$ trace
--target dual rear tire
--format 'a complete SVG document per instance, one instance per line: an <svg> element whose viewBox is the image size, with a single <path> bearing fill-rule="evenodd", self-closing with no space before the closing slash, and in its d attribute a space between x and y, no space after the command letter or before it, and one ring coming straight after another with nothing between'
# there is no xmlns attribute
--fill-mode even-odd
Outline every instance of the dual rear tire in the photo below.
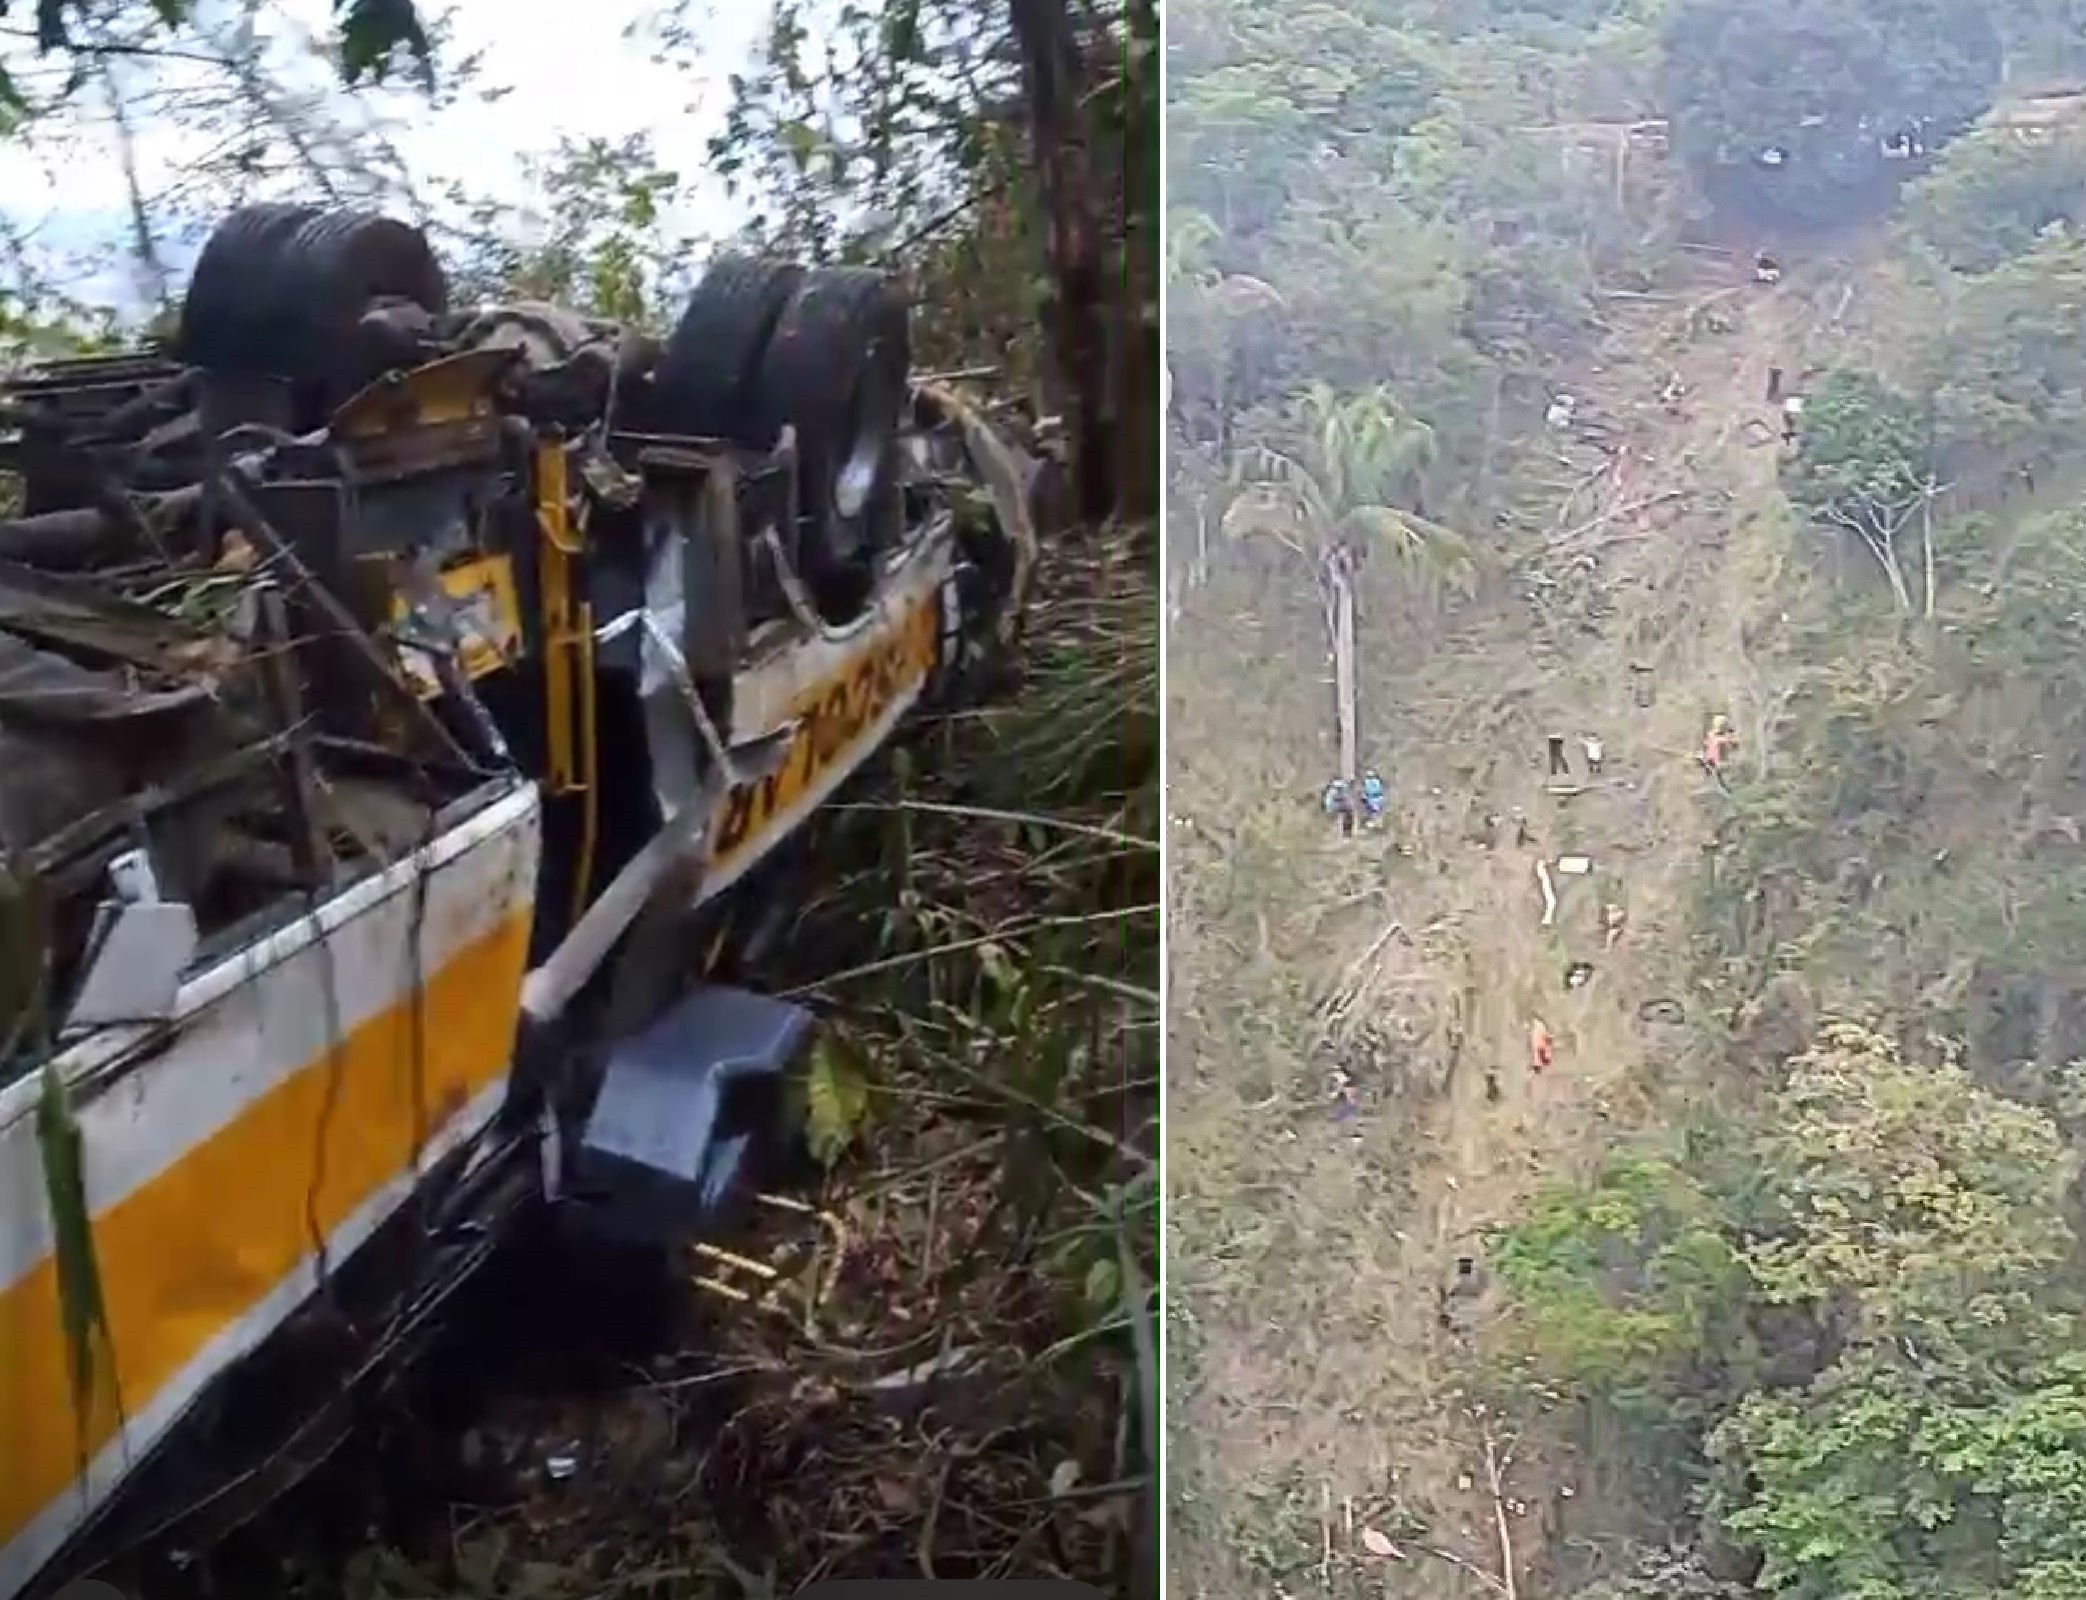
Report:
<svg viewBox="0 0 2086 1600"><path fill-rule="evenodd" d="M901 485L898 433L908 404L911 355L908 305L890 277L863 269L816 269L728 256L707 271L664 350L653 381L653 416L662 429L728 441L752 449L772 448L786 425L795 431L800 555L805 579L833 621L857 608L870 587L872 562L896 535Z"/></svg>
<svg viewBox="0 0 2086 1600"><path fill-rule="evenodd" d="M873 563L902 525L902 475L898 435L909 401L910 307L892 278L868 269L804 267L743 256L724 256L711 265L688 302L654 369L642 425L656 431L723 440L755 451L773 448L786 425L795 431L799 520L794 549L803 577L831 621L857 612L873 585ZM266 203L235 211L213 232L200 257L183 306L178 345L180 358L210 370L281 378L292 384L298 427L313 426L383 367L364 320L377 308L405 305L435 317L447 306L447 284L421 230L375 214Z"/></svg>
<svg viewBox="0 0 2086 1600"><path fill-rule="evenodd" d="M180 359L214 371L288 380L297 396L295 427L315 426L328 411L380 373L386 352L373 348L362 320L374 307L405 304L431 317L446 309L448 284L421 230L377 214L289 204L259 204L236 210L213 231L197 263L184 301L176 349Z"/></svg>

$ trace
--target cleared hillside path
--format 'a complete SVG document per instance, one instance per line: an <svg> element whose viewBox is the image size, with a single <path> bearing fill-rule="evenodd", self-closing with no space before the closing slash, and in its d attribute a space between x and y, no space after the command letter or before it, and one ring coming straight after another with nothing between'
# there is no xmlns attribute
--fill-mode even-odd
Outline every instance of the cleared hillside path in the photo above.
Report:
<svg viewBox="0 0 2086 1600"><path fill-rule="evenodd" d="M1653 1118L1652 1092L1720 1022L1700 1016L1689 988L1688 909L1718 831L1736 812L1695 758L1711 715L1729 714L1740 737L1729 780L1742 806L1748 776L1773 759L1777 567L1795 555L1777 480L1778 409L1766 399L1771 366L1794 388L1848 308L1848 267L1791 262L1779 287L1756 287L1734 263L1663 300L1627 303L1573 392L1600 442L1561 439L1548 538L1496 602L1470 608L1417 667L1372 681L1364 596L1362 762L1381 766L1393 792L1388 830L1345 845L1312 836L1320 820L1294 807L1293 873L1265 880L1256 942L1194 925L1201 884L1177 890L1175 1006L1211 1006L1228 969L1206 938L1230 943L1232 979L1248 985L1294 963L1321 1008L1323 1056L1353 1063L1406 1054L1395 1084L1367 1065L1353 1067L1361 1113L1349 1124L1324 1115L1280 1142L1256 1132L1276 1102L1175 1083L1174 1181L1198 1217L1239 1196L1216 1244L1203 1233L1176 1246L1210 1255L1179 1270L1223 1311L1194 1325L1196 1386L1176 1424L1215 1498L1264 1503L1269 1524L1224 1535L1247 1570L1296 1573L1297 1545L1318 1524L1312 1590L1439 1597L1501 1593L1499 1523L1484 1448L1492 1426L1461 1401L1473 1346L1500 1311L1489 1288L1443 1312L1440 1294L1461 1254L1482 1261L1486 1233L1516 1218L1543 1181L1589 1172L1619 1136ZM1606 1498L1583 1461L1510 1443L1503 1423L1494 1443L1520 1600L1541 1600L1573 1508ZM1223 726L1188 684L1174 739L1176 771L1218 771L1192 744ZM1590 877L1558 877L1558 925L1544 928L1535 861L1590 856ZM1578 795L1547 793L1546 734L1565 735ZM1557 1040L1554 1066L1531 1072L1528 1029L1540 1016ZM1245 846L1225 855L1176 850L1175 872L1221 871ZM1399 1556L1369 1556L1359 1539L1368 1526L1396 1532ZM1604 949L1600 908L1612 899L1628 917L1620 942ZM1589 780L1579 741L1588 732L1604 742L1604 773ZM1189 1592L1220 1593L1214 1573L1189 1563ZM1256 819L1224 817L1200 821L1244 839ZM1238 728L1237 770L1267 762ZM1568 991L1567 963L1594 962L1592 982ZM1645 1019L1660 1001L1679 1001L1685 1022ZM1490 849L1475 836L1486 812L1503 819ZM1172 801L1195 824L1196 785ZM1684 386L1678 406L1661 403L1669 374ZM1213 1033L1199 1070L1219 1072ZM1516 843L1516 807L1533 837Z"/></svg>

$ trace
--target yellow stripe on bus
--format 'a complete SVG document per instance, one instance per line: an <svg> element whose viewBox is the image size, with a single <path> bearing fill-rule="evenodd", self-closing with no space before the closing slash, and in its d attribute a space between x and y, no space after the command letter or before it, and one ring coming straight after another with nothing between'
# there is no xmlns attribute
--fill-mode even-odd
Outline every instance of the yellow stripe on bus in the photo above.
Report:
<svg viewBox="0 0 2086 1600"><path fill-rule="evenodd" d="M0 1547L9 1544L115 1434L118 1402L134 1416L218 1335L288 1277L312 1248L312 1220L326 1237L410 1163L414 1134L413 1003L402 997L264 1095L168 1169L95 1218L94 1232L121 1394L101 1384L84 1435L76 1423L53 1258L0 1294ZM456 954L424 986L420 1027L423 1136L430 1136L507 1070L531 925L525 909ZM322 1184L312 1193L316 1136L323 1120L328 1127Z"/></svg>

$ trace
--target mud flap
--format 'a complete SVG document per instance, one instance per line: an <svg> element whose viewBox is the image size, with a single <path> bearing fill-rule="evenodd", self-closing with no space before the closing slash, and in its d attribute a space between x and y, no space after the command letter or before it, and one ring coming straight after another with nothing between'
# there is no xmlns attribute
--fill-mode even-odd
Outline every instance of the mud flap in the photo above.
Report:
<svg viewBox="0 0 2086 1600"><path fill-rule="evenodd" d="M588 1223L630 1241L665 1242L711 1225L783 1126L783 1076L811 1040L815 1021L807 1010L784 1001L720 985L693 990L643 1030L609 1047L598 1097L576 1153L573 1193L587 1202Z"/></svg>

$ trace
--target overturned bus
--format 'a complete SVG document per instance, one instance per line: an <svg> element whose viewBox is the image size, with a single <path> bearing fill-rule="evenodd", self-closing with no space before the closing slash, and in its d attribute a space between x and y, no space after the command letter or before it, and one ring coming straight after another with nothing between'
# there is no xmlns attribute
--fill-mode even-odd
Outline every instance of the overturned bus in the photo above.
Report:
<svg viewBox="0 0 2086 1600"><path fill-rule="evenodd" d="M706 983L691 921L767 856L923 702L970 693L1010 640L1031 555L1022 461L962 395L912 375L906 303L881 275L727 257L712 266L666 341L543 305L450 308L439 264L418 230L374 215L263 205L232 214L208 240L165 348L32 368L0 396L20 508L0 524L0 1014L0 1597L49 1593L151 1537L232 1527L316 1462L345 1427L356 1385L397 1355L531 1204L577 1194L659 1230L700 1229L737 1182L810 1019L777 999ZM323 1400L237 1420L242 1382Z"/></svg>

